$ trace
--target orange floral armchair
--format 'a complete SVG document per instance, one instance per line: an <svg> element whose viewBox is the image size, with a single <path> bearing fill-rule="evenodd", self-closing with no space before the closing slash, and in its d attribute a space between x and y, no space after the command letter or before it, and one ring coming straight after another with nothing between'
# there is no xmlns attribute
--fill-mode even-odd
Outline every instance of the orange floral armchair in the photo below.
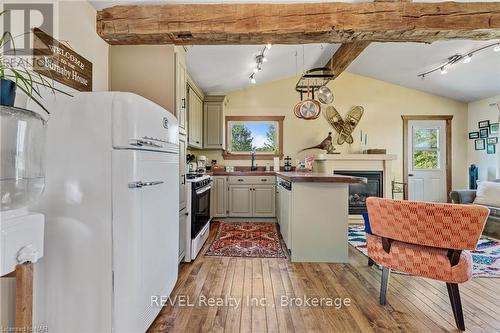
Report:
<svg viewBox="0 0 500 333"><path fill-rule="evenodd" d="M370 197L367 201L369 220L372 234L367 234L367 245L369 258L383 267L380 297L380 304L386 304L387 286L391 269L419 276L446 282L452 308L457 326L460 330L465 330L463 315L458 284L470 280L472 272L472 259L470 254L467 250L474 250L484 228L489 211L486 207L474 205L465 205L404 201Z"/></svg>

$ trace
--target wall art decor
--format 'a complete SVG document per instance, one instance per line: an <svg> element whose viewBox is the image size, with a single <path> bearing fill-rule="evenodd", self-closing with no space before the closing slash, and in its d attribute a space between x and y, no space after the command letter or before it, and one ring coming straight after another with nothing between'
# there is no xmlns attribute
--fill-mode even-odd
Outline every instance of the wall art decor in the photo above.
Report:
<svg viewBox="0 0 500 333"><path fill-rule="evenodd" d="M490 137L486 139L486 143L489 144L497 144L498 142L498 137Z"/></svg>
<svg viewBox="0 0 500 333"><path fill-rule="evenodd" d="M330 125L336 130L339 135L337 139L337 144L341 145L345 142L351 145L354 141L352 133L358 124L364 112L363 107L359 106L354 106L349 112L344 120L340 114L335 108L336 107L329 105L326 110L325 116Z"/></svg>
<svg viewBox="0 0 500 333"><path fill-rule="evenodd" d="M483 139L479 139L475 140L475 150L485 150L485 140Z"/></svg>
<svg viewBox="0 0 500 333"><path fill-rule="evenodd" d="M486 148L487 154L495 154L496 152L496 145L492 144L487 144L487 147Z"/></svg>
<svg viewBox="0 0 500 333"><path fill-rule="evenodd" d="M479 131L479 138L483 139L488 137L489 133L489 127L487 128L480 128Z"/></svg>
<svg viewBox="0 0 500 333"><path fill-rule="evenodd" d="M469 132L469 139L479 139L479 132L477 131L475 132Z"/></svg>
<svg viewBox="0 0 500 333"><path fill-rule="evenodd" d="M490 135L495 135L499 134L499 123L491 123L489 127L490 129Z"/></svg>
<svg viewBox="0 0 500 333"><path fill-rule="evenodd" d="M478 123L478 127L481 128L488 128L490 124L490 121L488 120L482 120L484 121L479 121Z"/></svg>

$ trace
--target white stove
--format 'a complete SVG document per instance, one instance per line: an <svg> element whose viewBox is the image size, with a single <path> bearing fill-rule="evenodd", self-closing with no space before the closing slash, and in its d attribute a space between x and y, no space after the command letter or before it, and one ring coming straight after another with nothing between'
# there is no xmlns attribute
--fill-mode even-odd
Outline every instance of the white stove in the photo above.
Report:
<svg viewBox="0 0 500 333"><path fill-rule="evenodd" d="M188 197L187 202L187 208L189 216L187 224L186 241L186 252L184 261L189 262L195 259L209 236L209 228L211 216L210 211L210 195L212 184L212 177L205 174L197 173L186 175Z"/></svg>

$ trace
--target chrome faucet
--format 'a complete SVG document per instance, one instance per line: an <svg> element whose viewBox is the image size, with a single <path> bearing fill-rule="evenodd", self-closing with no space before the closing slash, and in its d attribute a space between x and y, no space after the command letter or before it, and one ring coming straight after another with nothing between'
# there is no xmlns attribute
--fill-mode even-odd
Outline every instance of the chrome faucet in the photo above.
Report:
<svg viewBox="0 0 500 333"><path fill-rule="evenodd" d="M255 147L252 151L251 156L251 171L253 171L257 170L257 166L255 162L256 152Z"/></svg>

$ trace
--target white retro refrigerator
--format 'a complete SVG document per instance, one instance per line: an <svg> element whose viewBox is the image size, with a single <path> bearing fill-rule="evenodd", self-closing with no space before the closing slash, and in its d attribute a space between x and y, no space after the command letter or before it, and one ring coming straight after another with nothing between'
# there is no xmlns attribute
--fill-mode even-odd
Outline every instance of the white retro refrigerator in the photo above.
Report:
<svg viewBox="0 0 500 333"><path fill-rule="evenodd" d="M72 97L59 96L45 103L51 114L47 127L46 154L46 187L40 203L36 209L46 215L45 238L45 255L35 274L35 324L46 325L50 332L145 332L161 309L151 301L154 296L168 296L174 287L178 272L177 257L178 253L179 161L178 124L174 116L153 102L131 93L106 92L102 93L78 93Z"/></svg>

